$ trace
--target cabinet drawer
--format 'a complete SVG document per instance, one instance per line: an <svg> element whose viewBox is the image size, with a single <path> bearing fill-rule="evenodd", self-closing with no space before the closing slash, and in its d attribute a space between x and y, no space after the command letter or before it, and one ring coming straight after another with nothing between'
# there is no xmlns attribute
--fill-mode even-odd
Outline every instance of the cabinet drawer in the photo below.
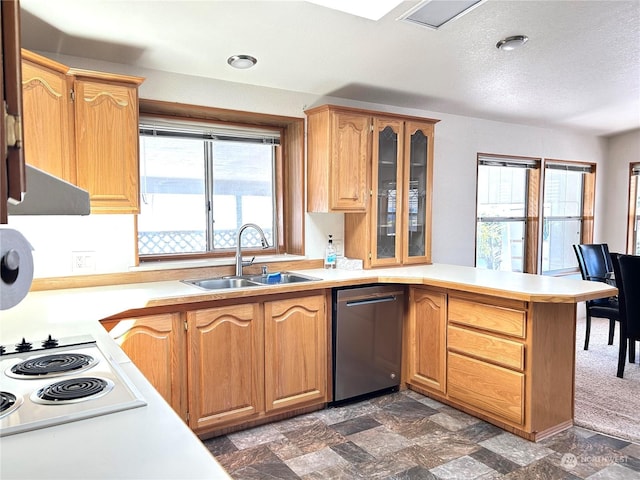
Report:
<svg viewBox="0 0 640 480"><path fill-rule="evenodd" d="M450 325L448 328L448 346L450 350L453 350L486 360L506 367L520 370L524 370L524 344L516 341L505 339Z"/></svg>
<svg viewBox="0 0 640 480"><path fill-rule="evenodd" d="M507 308L494 306L461 299L450 296L448 306L448 317L449 321L471 326L508 335L524 338L526 330L525 325L526 312Z"/></svg>
<svg viewBox="0 0 640 480"><path fill-rule="evenodd" d="M448 393L451 398L457 399L499 418L522 425L524 421L524 374L450 352L448 356Z"/></svg>

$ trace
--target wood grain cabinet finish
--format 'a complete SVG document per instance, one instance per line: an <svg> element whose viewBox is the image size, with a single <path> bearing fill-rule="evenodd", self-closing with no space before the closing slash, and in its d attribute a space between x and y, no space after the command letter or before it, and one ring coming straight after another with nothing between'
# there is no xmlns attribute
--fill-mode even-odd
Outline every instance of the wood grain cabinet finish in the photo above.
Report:
<svg viewBox="0 0 640 480"><path fill-rule="evenodd" d="M196 430L242 420L249 420L259 415L264 409L263 391L264 343L260 304L255 303L220 307L187 312L188 338L189 427Z"/></svg>
<svg viewBox="0 0 640 480"><path fill-rule="evenodd" d="M405 351L406 381L410 384L443 393L446 393L446 334L447 318L446 314L447 304L446 294L419 287L410 287L409 292L409 310L407 318L405 333Z"/></svg>
<svg viewBox="0 0 640 480"><path fill-rule="evenodd" d="M557 304L530 302L446 289L442 292L439 302L425 287L413 287L410 298L408 327L405 340L407 373L405 377L409 387L490 422L532 441L538 441L573 425L575 345L575 304ZM434 365L445 366L442 383L434 380ZM446 347L439 347L443 337ZM432 358L436 351L439 359Z"/></svg>
<svg viewBox="0 0 640 480"><path fill-rule="evenodd" d="M305 112L307 116L307 211L312 212L343 212L352 211L365 212L368 201L368 173L371 143L371 116L331 106L323 106Z"/></svg>
<svg viewBox="0 0 640 480"><path fill-rule="evenodd" d="M22 48L22 93L24 101L24 129L26 162L89 191L91 213L139 213L139 151L138 118L138 89L144 79L140 77L112 74L71 68Z"/></svg>
<svg viewBox="0 0 640 480"><path fill-rule="evenodd" d="M324 294L306 297L274 301L265 303L265 392L267 412L299 406L308 403L326 402L327 382L327 329Z"/></svg>
<svg viewBox="0 0 640 480"><path fill-rule="evenodd" d="M143 82L140 77L107 74L71 69L70 74L74 76L75 102L75 144L76 148L78 185L89 191L92 213L139 213L139 151L138 118L138 86Z"/></svg>
<svg viewBox="0 0 640 480"><path fill-rule="evenodd" d="M74 150L74 126L73 105L71 99L73 87L73 77L68 75L69 67L53 61L22 48L23 129L25 141L25 161L29 164L65 180L70 183L77 184L75 155Z"/></svg>
<svg viewBox="0 0 640 480"><path fill-rule="evenodd" d="M370 155L368 162L368 198L365 212L345 211L345 256L362 259L365 268L427 263L431 263L431 218L434 129L435 120L369 112L372 129Z"/></svg>
<svg viewBox="0 0 640 480"><path fill-rule="evenodd" d="M187 407L186 397L187 391L185 345L185 332L182 315L178 313L170 313L144 316L103 322L112 337L146 378L171 406L181 418L186 421Z"/></svg>
<svg viewBox="0 0 640 480"><path fill-rule="evenodd" d="M525 345L523 341L526 335L526 311L522 302L511 305L500 305L450 295L448 309L448 393L450 397L461 401L497 418L521 425L525 422L525 382L524 363Z"/></svg>

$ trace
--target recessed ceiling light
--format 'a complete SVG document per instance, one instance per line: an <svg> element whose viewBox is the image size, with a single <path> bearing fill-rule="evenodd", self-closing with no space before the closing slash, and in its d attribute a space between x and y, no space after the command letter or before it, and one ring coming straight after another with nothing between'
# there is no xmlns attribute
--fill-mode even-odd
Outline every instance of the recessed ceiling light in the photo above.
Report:
<svg viewBox="0 0 640 480"><path fill-rule="evenodd" d="M522 46L528 41L528 37L524 35L517 35L515 36L511 36L499 41L496 45L497 49L508 51L513 50Z"/></svg>
<svg viewBox="0 0 640 480"><path fill-rule="evenodd" d="M257 63L257 59L249 55L234 55L229 57L227 61L229 65L235 68L240 69L247 69L253 67Z"/></svg>

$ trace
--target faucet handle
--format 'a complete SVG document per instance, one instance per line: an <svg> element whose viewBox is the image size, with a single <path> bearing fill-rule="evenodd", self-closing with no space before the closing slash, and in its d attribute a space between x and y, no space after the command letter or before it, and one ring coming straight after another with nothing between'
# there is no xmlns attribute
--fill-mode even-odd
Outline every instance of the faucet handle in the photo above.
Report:
<svg viewBox="0 0 640 480"><path fill-rule="evenodd" d="M252 265L255 259L255 256L254 256L250 259L252 260L243 260L242 262L242 266L248 266Z"/></svg>
<svg viewBox="0 0 640 480"><path fill-rule="evenodd" d="M264 265L261 267L262 271L262 275L267 275L268 273L268 266L266 265Z"/></svg>

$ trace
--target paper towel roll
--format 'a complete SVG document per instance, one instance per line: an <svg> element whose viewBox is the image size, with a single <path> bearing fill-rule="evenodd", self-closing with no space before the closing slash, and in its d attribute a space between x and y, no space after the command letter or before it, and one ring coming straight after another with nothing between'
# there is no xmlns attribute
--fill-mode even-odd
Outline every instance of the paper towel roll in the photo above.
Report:
<svg viewBox="0 0 640 480"><path fill-rule="evenodd" d="M32 247L23 235L15 230L7 228L0 228L0 310L6 310L18 304L27 294L31 286L33 278L33 266Z"/></svg>

